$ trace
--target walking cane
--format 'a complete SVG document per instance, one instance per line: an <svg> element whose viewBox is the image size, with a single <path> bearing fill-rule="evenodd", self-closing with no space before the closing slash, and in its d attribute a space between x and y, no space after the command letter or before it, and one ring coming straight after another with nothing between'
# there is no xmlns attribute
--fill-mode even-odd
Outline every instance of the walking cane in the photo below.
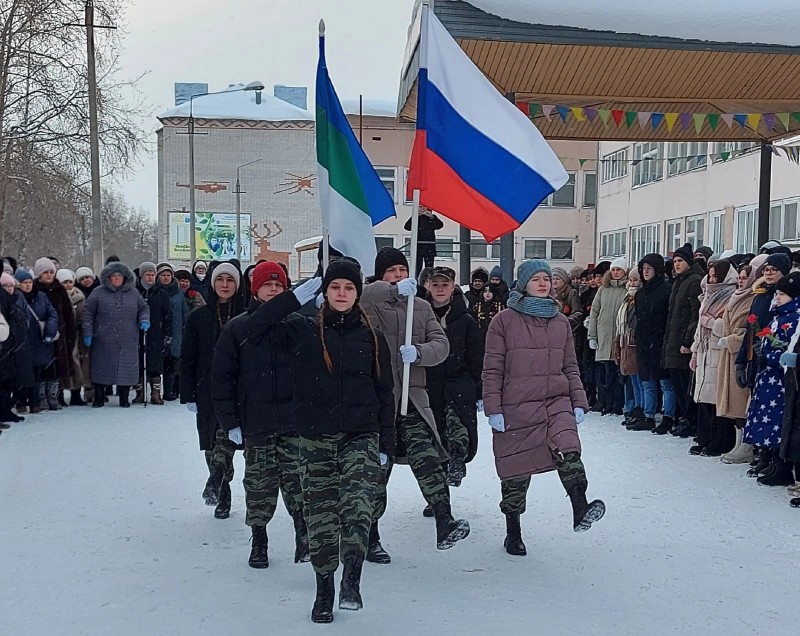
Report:
<svg viewBox="0 0 800 636"><path fill-rule="evenodd" d="M146 352L147 346L147 331L143 331L143 352L142 354L143 360L142 379L143 405L146 409L148 399L147 396L147 365L146 367L147 356Z"/></svg>

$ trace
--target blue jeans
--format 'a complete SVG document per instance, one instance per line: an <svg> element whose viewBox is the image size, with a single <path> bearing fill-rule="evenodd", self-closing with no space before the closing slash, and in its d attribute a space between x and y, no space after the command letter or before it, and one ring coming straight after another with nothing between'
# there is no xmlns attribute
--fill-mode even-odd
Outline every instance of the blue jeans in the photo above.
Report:
<svg viewBox="0 0 800 636"><path fill-rule="evenodd" d="M655 380L643 381L644 405L645 416L648 418L654 418L658 407L658 384L660 384L663 395L663 399L664 415L674 419L676 414L677 403L677 399L671 379L662 379L659 381Z"/></svg>
<svg viewBox="0 0 800 636"><path fill-rule="evenodd" d="M630 413L637 407L644 408L644 400L643 387L638 375L634 375L625 377L625 402L624 413Z"/></svg>

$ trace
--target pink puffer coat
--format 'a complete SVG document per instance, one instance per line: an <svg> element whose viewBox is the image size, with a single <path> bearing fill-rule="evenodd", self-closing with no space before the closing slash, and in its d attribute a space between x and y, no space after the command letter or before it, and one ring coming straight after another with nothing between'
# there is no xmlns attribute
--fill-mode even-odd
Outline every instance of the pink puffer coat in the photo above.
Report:
<svg viewBox="0 0 800 636"><path fill-rule="evenodd" d="M493 445L497 472L501 481L556 470L553 453L580 452L581 448L573 410L578 407L588 411L587 399L580 379L570 326L566 317L560 314L550 319L534 317L509 309L500 313L492 320L487 334L483 374L483 396L486 415L503 414L505 422L505 433L494 432Z"/></svg>

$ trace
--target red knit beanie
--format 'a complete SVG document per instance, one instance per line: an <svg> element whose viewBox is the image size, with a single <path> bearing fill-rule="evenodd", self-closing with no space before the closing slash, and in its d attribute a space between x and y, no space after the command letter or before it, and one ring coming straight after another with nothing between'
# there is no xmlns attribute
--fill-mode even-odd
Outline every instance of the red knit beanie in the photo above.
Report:
<svg viewBox="0 0 800 636"><path fill-rule="evenodd" d="M251 291L253 296L257 295L259 289L267 282L272 280L277 281L286 289L288 285L286 273L279 263L267 261L258 264L253 271Z"/></svg>

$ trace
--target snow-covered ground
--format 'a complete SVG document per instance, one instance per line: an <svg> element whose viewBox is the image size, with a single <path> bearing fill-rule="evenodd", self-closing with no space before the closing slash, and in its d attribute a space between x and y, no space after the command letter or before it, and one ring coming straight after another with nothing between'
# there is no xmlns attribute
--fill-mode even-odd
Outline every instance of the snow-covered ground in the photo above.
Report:
<svg viewBox="0 0 800 636"><path fill-rule="evenodd" d="M200 496L206 474L191 415L175 403L160 407L69 408L57 414L34 416L0 435L0 633L25 635L340 634L427 634L738 635L795 633L798 592L794 578L800 567L800 511L789 508L784 488L764 488L744 476L745 468L687 455L687 441L625 431L614 418L591 415L581 429L591 495L606 500L608 515L587 534L572 533L569 503L554 473L534 479L522 524L529 557L510 557L503 551L504 521L498 509L499 483L493 468L488 426L482 423L483 445L462 487L453 494L454 513L470 520L473 534L448 552L436 551L433 521L420 516L424 504L408 467L398 467L390 487L390 507L380 529L394 562L387 566L365 565L362 588L366 608L360 612L338 612L331 626L314 626L309 619L315 583L310 564L294 565L291 521L282 506L270 526L270 568L256 571L247 566L249 531L243 523L242 458L238 457L231 519L217 521Z"/></svg>

